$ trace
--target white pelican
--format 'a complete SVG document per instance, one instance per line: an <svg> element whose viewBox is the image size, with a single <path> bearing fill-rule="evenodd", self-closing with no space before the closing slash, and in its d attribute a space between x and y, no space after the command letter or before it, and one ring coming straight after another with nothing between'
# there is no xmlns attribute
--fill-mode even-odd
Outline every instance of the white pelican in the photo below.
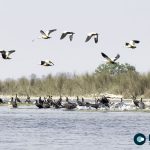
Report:
<svg viewBox="0 0 150 150"><path fill-rule="evenodd" d="M128 48L132 48L132 49L136 48L136 44L140 43L140 41L136 40L131 40L129 43L125 43L125 46Z"/></svg>
<svg viewBox="0 0 150 150"><path fill-rule="evenodd" d="M107 58L107 63L114 64L116 64L115 60L116 62L117 58L118 60L120 56L118 53L115 58L112 59L107 56L107 55L102 52L101 54L106 60Z"/></svg>
<svg viewBox="0 0 150 150"><path fill-rule="evenodd" d="M42 60L40 65L45 66L53 66L55 64L49 60Z"/></svg>
<svg viewBox="0 0 150 150"><path fill-rule="evenodd" d="M69 35L69 38L71 42L73 38L73 36L75 33L74 32L64 31L61 35L60 39L62 40L63 39L68 35Z"/></svg>
<svg viewBox="0 0 150 150"><path fill-rule="evenodd" d="M98 43L98 35L100 34L93 32L88 34L87 33L87 37L85 41L86 42L88 42L93 36L94 38L95 43Z"/></svg>
<svg viewBox="0 0 150 150"><path fill-rule="evenodd" d="M45 32L42 30L40 30L41 36L38 38L47 39L51 38L50 35L50 34L55 31L57 30L55 29L51 29L53 30L49 30Z"/></svg>
<svg viewBox="0 0 150 150"><path fill-rule="evenodd" d="M15 52L15 50L13 50L7 51L3 50L1 51L0 52L1 54L3 59L12 59L8 56L11 56L9 55Z"/></svg>

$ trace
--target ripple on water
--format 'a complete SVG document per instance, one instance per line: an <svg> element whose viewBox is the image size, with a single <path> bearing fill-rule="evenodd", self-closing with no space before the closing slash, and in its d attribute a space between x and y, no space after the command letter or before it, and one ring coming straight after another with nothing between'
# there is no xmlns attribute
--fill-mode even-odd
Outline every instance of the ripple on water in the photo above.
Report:
<svg viewBox="0 0 150 150"><path fill-rule="evenodd" d="M104 149L118 150L122 149L127 150L134 150L140 148L133 143L133 137L137 132L141 132L147 135L150 133L150 128L149 124L150 120L150 113L134 112L111 112L105 113L101 112L67 111L48 109L38 109L32 106L24 107L20 109L10 109L5 106L0 108L0 150L6 149L13 150L39 150L43 149L46 150L50 149L73 150L80 150L78 149L95 150ZM148 142L139 149L148 149L149 147Z"/></svg>

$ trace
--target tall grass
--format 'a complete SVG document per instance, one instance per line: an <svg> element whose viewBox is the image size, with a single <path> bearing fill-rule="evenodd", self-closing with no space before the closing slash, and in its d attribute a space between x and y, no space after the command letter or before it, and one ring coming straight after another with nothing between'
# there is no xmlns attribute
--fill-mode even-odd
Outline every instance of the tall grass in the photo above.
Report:
<svg viewBox="0 0 150 150"><path fill-rule="evenodd" d="M33 96L51 95L74 96L78 95L81 96L88 96L92 94L97 95L98 95L103 92L106 92L116 94L120 94L124 96L125 97L135 96L139 96L143 95L145 97L149 98L150 96L150 72L146 74L143 74L136 72L134 67L133 70L128 69L128 70L119 72L115 73L114 71L112 72L108 72L107 69L103 70L104 71L96 69L95 73L88 74L90 73L86 73L82 75L71 74L67 73L60 73L56 75L52 75L50 74L46 76L41 77L41 78L36 77L36 75L32 74L30 78L22 77L18 79L14 80L15 79L7 79L3 81L0 81L0 94L3 95L13 95L17 93L20 95L28 95L26 94Z"/></svg>

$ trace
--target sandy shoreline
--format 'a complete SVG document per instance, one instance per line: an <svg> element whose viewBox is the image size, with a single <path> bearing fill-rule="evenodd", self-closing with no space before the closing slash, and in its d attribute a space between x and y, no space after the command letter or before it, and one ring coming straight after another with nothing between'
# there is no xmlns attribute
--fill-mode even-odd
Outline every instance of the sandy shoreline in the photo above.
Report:
<svg viewBox="0 0 150 150"><path fill-rule="evenodd" d="M122 100L128 101L132 101L131 97L127 98L124 98L123 95L119 95L104 93L100 94L92 94L87 96L83 96L79 95L79 99L83 98L82 97L86 100L94 100L102 97L103 96L110 97L108 98L112 101L118 101L122 98L124 99ZM67 96L68 97L70 100L75 100L78 98L75 96L68 96L66 94L66 96L62 95L62 99L65 100ZM0 98L5 99L10 99L11 97L15 97L15 95L0 95ZM47 99L48 95L32 96L32 95L30 96L31 100L37 99L41 96L42 98L46 97ZM18 95L18 98L25 100L27 98L26 94L25 96L22 96ZM58 98L59 100L60 96L52 96L52 98L57 100ZM146 98L143 98L144 101L149 101L150 103L150 99ZM141 96L137 97L137 99L139 99L143 96L139 97Z"/></svg>

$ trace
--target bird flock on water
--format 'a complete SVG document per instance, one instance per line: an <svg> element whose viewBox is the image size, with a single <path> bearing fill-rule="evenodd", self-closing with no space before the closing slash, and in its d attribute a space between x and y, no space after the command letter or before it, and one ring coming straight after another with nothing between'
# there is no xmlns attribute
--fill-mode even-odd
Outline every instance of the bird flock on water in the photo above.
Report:
<svg viewBox="0 0 150 150"><path fill-rule="evenodd" d="M44 39L44 40L52 38L52 34L58 30L56 29L52 29L47 31L40 30L40 34L42 34L37 38L40 39ZM96 44L97 44L99 40L98 41L99 37L99 33L95 32L90 32L92 33L88 33L86 37L85 42L88 42L93 39L95 43ZM117 61L120 57L120 55L118 54L112 59L103 52L101 52L102 57L104 57L107 61L107 63L112 64L117 64L116 59ZM70 42L72 42L73 38L73 37L75 33L71 31L65 31L61 33L60 40L63 40L65 38L69 38ZM140 42L139 40L132 40L130 41L125 43L125 47L133 49L135 49ZM16 51L14 50L5 51L7 50L1 50L0 52L1 54L3 59L11 59L10 55ZM50 60L41 60L40 65L45 66L54 66L54 63ZM33 43L36 40L32 40Z"/></svg>
<svg viewBox="0 0 150 150"><path fill-rule="evenodd" d="M111 101L109 96L104 96L104 95L100 98L95 98L95 101L91 100L85 100L82 96L82 99L78 99L80 98L77 95L76 99L72 99L72 100L67 97L65 98L67 99L63 99L61 95L59 99L53 99L53 97L52 96L44 97L43 100L40 96L39 99L30 99L29 95L27 95L27 98L23 100L19 100L21 99L16 95L14 99L12 96L10 101L8 101L8 106L10 106L12 108L17 108L18 106L18 104L25 103L29 104L33 104L38 108L48 108L61 109L73 110L71 109L80 110L92 110L90 109L97 110L110 110L114 111L115 110L124 111L133 110L144 109L149 110L150 108L150 103L143 102L142 98L139 100L136 99L136 97L131 97L132 99L132 103L127 101L125 101L121 98L120 102L116 101ZM0 98L0 104L5 104L6 102L6 101Z"/></svg>

